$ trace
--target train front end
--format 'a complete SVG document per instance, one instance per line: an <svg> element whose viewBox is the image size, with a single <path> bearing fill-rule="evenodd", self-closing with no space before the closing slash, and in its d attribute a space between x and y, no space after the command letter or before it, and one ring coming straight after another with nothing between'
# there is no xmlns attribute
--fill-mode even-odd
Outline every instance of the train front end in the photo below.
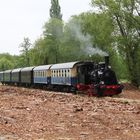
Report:
<svg viewBox="0 0 140 140"><path fill-rule="evenodd" d="M98 74L99 75L97 75L99 79L98 88L99 95L108 96L116 95L121 93L123 88L123 85L119 84L117 79L116 76L115 72L110 68L109 63L109 56L105 56L105 61L104 66L101 66L99 63Z"/></svg>
<svg viewBox="0 0 140 140"><path fill-rule="evenodd" d="M88 94L90 96L94 96L92 95L99 96L111 96L116 95L121 93L123 88L123 85L119 84L117 80L115 72L110 68L109 63L109 56L105 56L105 62L101 62L98 64L93 63L91 66L91 64L89 65L85 64L79 67L79 78L80 80L82 76L82 80L81 81L79 80L77 87L78 90L82 90ZM83 79L84 83L81 82Z"/></svg>

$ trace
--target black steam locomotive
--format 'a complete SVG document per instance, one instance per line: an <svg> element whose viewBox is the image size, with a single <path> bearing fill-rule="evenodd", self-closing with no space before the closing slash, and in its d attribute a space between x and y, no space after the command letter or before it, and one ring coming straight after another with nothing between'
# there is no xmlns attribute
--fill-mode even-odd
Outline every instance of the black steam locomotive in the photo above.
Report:
<svg viewBox="0 0 140 140"><path fill-rule="evenodd" d="M82 90L86 90L87 94L90 95L96 95L100 96L111 95L115 95L121 93L123 88L123 85L120 85L117 80L115 72L112 70L111 69L109 65L109 56L105 56L105 62L101 62L98 64L90 63L92 64L82 64L79 69L80 69L79 74L83 73L84 76L85 74L85 78L84 83L85 81L84 85L81 80L77 86L77 89Z"/></svg>
<svg viewBox="0 0 140 140"><path fill-rule="evenodd" d="M32 86L45 87L52 90L53 89L69 91L82 91L90 96L93 95L99 96L114 95L118 94L122 92L123 86L119 84L118 83L116 76L114 71L112 71L109 65L109 58L107 55L105 58L105 62L101 62L98 64L93 63L95 62L84 62L80 61L74 62L55 64L49 65L45 65L33 67L20 68L11 70L8 70L0 72L0 80L2 84L14 85L27 86Z"/></svg>

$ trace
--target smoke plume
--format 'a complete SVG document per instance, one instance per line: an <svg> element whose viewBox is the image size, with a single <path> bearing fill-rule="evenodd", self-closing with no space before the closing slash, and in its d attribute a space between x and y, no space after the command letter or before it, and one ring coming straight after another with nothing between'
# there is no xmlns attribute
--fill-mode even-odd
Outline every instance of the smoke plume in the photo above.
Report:
<svg viewBox="0 0 140 140"><path fill-rule="evenodd" d="M91 42L91 36L88 34L84 35L81 31L81 27L80 24L79 24L75 22L71 22L73 23L69 24L69 28L71 31L75 36L74 36L76 40L80 41L81 45L80 47L83 52L84 53L85 53L90 56L97 54L101 56L108 56L108 54L100 49L96 47L93 47L93 46Z"/></svg>

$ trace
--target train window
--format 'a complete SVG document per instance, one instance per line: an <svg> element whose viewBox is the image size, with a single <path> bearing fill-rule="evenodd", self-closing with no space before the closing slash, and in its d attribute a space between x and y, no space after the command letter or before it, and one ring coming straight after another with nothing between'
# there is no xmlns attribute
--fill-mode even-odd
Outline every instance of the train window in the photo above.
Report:
<svg viewBox="0 0 140 140"><path fill-rule="evenodd" d="M63 76L61 77L64 77L64 70L62 70L62 74Z"/></svg>
<svg viewBox="0 0 140 140"><path fill-rule="evenodd" d="M52 72L52 76L54 77L54 69Z"/></svg>
<svg viewBox="0 0 140 140"><path fill-rule="evenodd" d="M64 77L65 73L64 75L64 70L62 70L63 76Z"/></svg>
<svg viewBox="0 0 140 140"><path fill-rule="evenodd" d="M65 77L67 77L67 70L65 70Z"/></svg>
<svg viewBox="0 0 140 140"><path fill-rule="evenodd" d="M69 70L68 74L69 72L69 77L71 77L71 70L69 68L68 72Z"/></svg>
<svg viewBox="0 0 140 140"><path fill-rule="evenodd" d="M53 71L53 75L55 78L55 71Z"/></svg>
<svg viewBox="0 0 140 140"><path fill-rule="evenodd" d="M53 76L55 77L55 69L53 72Z"/></svg>
<svg viewBox="0 0 140 140"><path fill-rule="evenodd" d="M61 70L61 77L63 77L63 70Z"/></svg>
<svg viewBox="0 0 140 140"><path fill-rule="evenodd" d="M68 70L68 77L70 77L70 70Z"/></svg>

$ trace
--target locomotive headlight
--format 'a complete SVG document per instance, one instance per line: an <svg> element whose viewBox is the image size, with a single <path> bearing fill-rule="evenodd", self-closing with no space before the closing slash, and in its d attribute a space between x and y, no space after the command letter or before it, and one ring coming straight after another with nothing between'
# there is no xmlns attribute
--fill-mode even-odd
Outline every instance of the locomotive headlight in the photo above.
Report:
<svg viewBox="0 0 140 140"><path fill-rule="evenodd" d="M104 81L101 81L100 84L104 84Z"/></svg>

